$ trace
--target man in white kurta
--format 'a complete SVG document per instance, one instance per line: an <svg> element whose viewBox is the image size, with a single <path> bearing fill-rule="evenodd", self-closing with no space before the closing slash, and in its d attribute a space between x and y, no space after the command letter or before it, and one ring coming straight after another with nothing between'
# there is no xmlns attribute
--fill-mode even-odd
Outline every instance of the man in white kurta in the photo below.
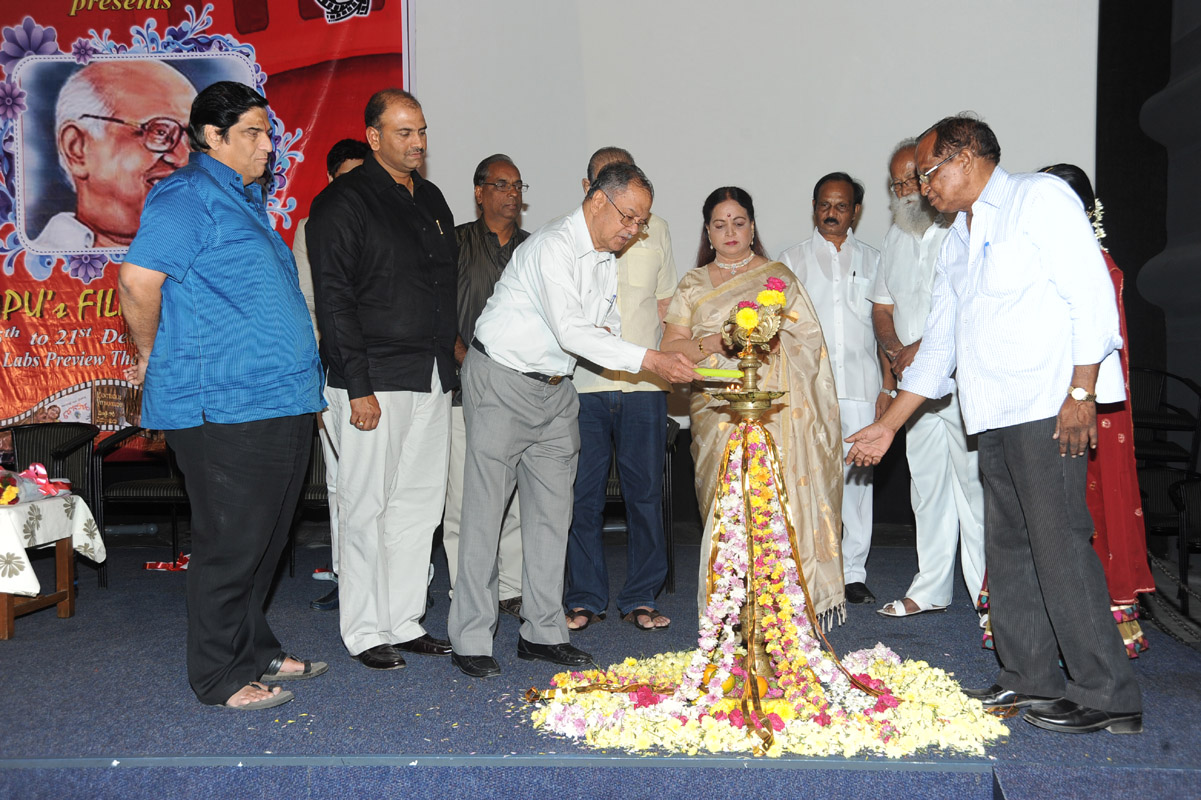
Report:
<svg viewBox="0 0 1201 800"><path fill-rule="evenodd" d="M856 239L851 226L861 210L863 187L845 173L832 173L817 181L813 201L815 228L813 237L784 251L778 258L801 280L817 311L834 371L844 438L874 421L887 406L895 385L890 374L884 377L872 325L869 295L879 267L880 252ZM848 603L875 603L875 598L866 585L866 562L871 543L872 521L872 468L846 466L842 506L844 578Z"/></svg>
<svg viewBox="0 0 1201 800"><path fill-rule="evenodd" d="M911 499L916 521L919 569L903 599L887 603L877 612L885 616L904 616L944 608L952 602L955 555L959 551L964 580L972 604L979 595L984 575L983 489L980 478L976 439L966 435L955 389L947 396L926 402L906 424L906 453L911 475ZM914 140L908 140L897 147L890 162L893 222L884 240L880 270L872 290L873 320L878 341L891 363L894 375L900 379L919 348L930 306L935 263L949 227L920 194L914 166Z"/></svg>

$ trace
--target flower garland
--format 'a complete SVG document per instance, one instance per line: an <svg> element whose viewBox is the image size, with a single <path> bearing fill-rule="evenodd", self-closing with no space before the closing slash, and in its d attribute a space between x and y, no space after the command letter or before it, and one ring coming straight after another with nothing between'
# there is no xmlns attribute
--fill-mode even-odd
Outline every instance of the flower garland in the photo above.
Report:
<svg viewBox="0 0 1201 800"><path fill-rule="evenodd" d="M608 669L559 673L545 692L531 690L526 699L538 702L532 714L535 727L598 747L677 752L745 752L778 757L786 752L820 756L871 753L899 757L933 746L982 754L984 744L1008 732L1003 723L961 693L953 678L923 662L903 661L883 644L847 655L841 662L823 650L806 603L805 585L794 556L771 435L755 421L743 421L732 431L721 466L711 563L709 600L700 618L697 649L638 660L630 658ZM771 675L755 675L754 661L739 643L740 612L748 601L758 606L764 648L771 659Z"/></svg>

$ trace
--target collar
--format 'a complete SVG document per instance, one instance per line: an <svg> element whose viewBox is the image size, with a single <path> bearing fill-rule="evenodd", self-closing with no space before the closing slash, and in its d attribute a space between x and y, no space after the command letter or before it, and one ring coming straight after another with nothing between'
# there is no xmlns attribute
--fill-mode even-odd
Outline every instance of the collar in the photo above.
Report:
<svg viewBox="0 0 1201 800"><path fill-rule="evenodd" d="M193 165L209 174L217 183L229 187L244 196L246 186L251 185L245 183L240 172L226 165L204 152L193 152L189 159L189 165Z"/></svg>
<svg viewBox="0 0 1201 800"><path fill-rule="evenodd" d="M480 236L487 240L494 241L498 247L503 247L499 242L499 238L497 234L488 227L482 215L477 217L474 223ZM511 244L521 232L520 226L515 226L509 241Z"/></svg>
<svg viewBox="0 0 1201 800"><path fill-rule="evenodd" d="M979 206L983 205L992 208L1000 208L1008 191L1008 185L1012 178L1006 170L997 165L981 193L972 204L973 217L975 216ZM967 226L967 219L966 212L961 211L956 216L951 228L965 243L970 240L970 232Z"/></svg>
<svg viewBox="0 0 1201 800"><path fill-rule="evenodd" d="M815 226L813 232L812 240L815 246L824 245L834 248L833 243L826 239L821 233L819 228ZM848 228L847 237L843 244L843 249L848 249L851 251L857 250L857 241L854 235L853 228ZM835 248L836 252L841 252L841 250Z"/></svg>
<svg viewBox="0 0 1201 800"><path fill-rule="evenodd" d="M594 246L584 216L583 206L582 204L567 216L568 225L573 237L574 250L577 260L589 254L595 254L601 260L613 257L614 253L598 251Z"/></svg>
<svg viewBox="0 0 1201 800"><path fill-rule="evenodd" d="M379 192L391 191L399 185L395 179L379 162L371 152L364 162L360 169L369 186ZM415 170L411 175L413 182L413 195L415 196L420 186L427 181Z"/></svg>

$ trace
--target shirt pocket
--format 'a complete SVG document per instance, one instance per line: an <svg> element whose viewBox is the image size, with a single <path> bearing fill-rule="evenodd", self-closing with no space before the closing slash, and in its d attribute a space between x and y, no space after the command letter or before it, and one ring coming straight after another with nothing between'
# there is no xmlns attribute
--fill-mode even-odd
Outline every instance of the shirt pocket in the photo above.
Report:
<svg viewBox="0 0 1201 800"><path fill-rule="evenodd" d="M1037 249L1029 243L1020 241L986 243L983 249L979 284L980 292L993 297L1009 297L1020 294L1028 288L1036 276L1039 263Z"/></svg>
<svg viewBox="0 0 1201 800"><path fill-rule="evenodd" d="M866 277L857 275L850 278L847 285L848 306L858 319L870 321L872 304L868 297L873 281Z"/></svg>
<svg viewBox="0 0 1201 800"><path fill-rule="evenodd" d="M623 256L623 265L625 269L625 279L631 287L649 288L654 289L658 283L658 271L661 260L661 254L658 250L642 247L634 246Z"/></svg>

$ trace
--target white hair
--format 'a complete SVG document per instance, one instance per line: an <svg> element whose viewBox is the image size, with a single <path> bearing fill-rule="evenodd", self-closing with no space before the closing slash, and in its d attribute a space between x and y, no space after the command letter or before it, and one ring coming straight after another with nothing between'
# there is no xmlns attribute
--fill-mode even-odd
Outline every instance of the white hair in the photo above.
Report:
<svg viewBox="0 0 1201 800"><path fill-rule="evenodd" d="M110 103L101 95L94 83L86 66L71 75L60 89L56 106L55 133L56 146L63 127L68 124L75 124L97 138L103 136L105 121L84 116L91 115L102 117L111 116L114 110ZM67 182L73 191L76 189L71 171L65 155L59 147L58 152L59 164Z"/></svg>
<svg viewBox="0 0 1201 800"><path fill-rule="evenodd" d="M909 137L900 141L891 151L888 161L890 167L893 160L901 151L908 149L915 149L918 141L916 137Z"/></svg>

